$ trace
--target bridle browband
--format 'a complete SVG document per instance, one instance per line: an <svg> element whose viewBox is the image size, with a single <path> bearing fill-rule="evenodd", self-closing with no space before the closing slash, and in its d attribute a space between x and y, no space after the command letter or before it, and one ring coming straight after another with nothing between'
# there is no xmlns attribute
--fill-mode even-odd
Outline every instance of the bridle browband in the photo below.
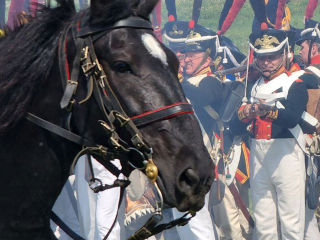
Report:
<svg viewBox="0 0 320 240"><path fill-rule="evenodd" d="M144 29L148 29L153 30L153 28L151 22L143 18L135 16L132 16L126 19L120 20L114 24L110 26L84 26L80 28L77 34L78 37L82 38L86 37L90 35L95 35L94 37L96 38L96 34L101 34L101 31L104 35L106 31L108 31L121 28L131 28ZM87 23L89 22L85 22L85 24Z"/></svg>
<svg viewBox="0 0 320 240"><path fill-rule="evenodd" d="M129 164L133 167L142 170L150 168L158 170L152 159L152 149L146 141L144 140L137 127L142 127L160 121L172 118L178 115L188 113L193 113L193 108L188 102L179 102L157 109L140 114L136 116L128 117L109 84L108 78L98 60L94 50L93 42L110 31L120 28L152 29L151 22L135 15L121 20L110 26L105 27L97 26L85 26L78 28L83 23L87 25L88 21L77 22L72 26L66 27L60 38L59 49L59 62L61 77L66 80L62 84L64 88L64 93L60 103L62 109L67 109L69 122L65 125L69 126L76 95L79 75L81 68L86 77L88 89L87 95L85 99L79 102L79 105L87 101L93 95L103 117L103 119L99 121L106 134L108 146L101 146L71 132L70 128L63 128L42 119L30 113L27 114L26 119L43 128L60 136L83 146L83 150L78 153L71 167L72 172L80 156L85 154L94 155L97 161L104 166L117 177L122 173L127 177L130 173L125 164ZM155 227L162 218L162 212L163 205L161 192L155 182L158 176L150 175L146 172L147 177L155 184L162 202L158 205L155 213L143 228L142 228L129 239L144 239L170 227L186 224L191 218L186 218L186 216L167 224L162 224L162 228ZM67 59L67 35L71 28L76 44L76 55L73 61L73 65L70 79L69 72L69 67ZM123 140L118 135L117 131L126 131L130 137L130 143ZM120 159L122 167L121 171L114 167L109 160ZM126 187L129 183L121 183L121 181L116 181L111 187ZM109 184L105 189L111 188Z"/></svg>

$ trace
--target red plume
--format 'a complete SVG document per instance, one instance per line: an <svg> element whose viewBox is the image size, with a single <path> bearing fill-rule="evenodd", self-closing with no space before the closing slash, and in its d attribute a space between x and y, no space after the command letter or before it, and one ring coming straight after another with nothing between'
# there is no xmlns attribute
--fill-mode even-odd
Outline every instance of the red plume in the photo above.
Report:
<svg viewBox="0 0 320 240"><path fill-rule="evenodd" d="M222 23L221 31L221 35L223 35L230 27L241 9L244 4L246 0L234 0L234 1L225 20L223 24Z"/></svg>
<svg viewBox="0 0 320 240"><path fill-rule="evenodd" d="M173 15L170 15L168 18L168 20L169 22L174 21L175 21L175 19Z"/></svg>
<svg viewBox="0 0 320 240"><path fill-rule="evenodd" d="M320 0L309 0L308 4L306 8L305 15L305 19L311 19L313 17L315 9L317 8L318 2Z"/></svg>
<svg viewBox="0 0 320 240"><path fill-rule="evenodd" d="M195 21L193 20L192 19L189 23L189 29L193 29L195 25Z"/></svg>
<svg viewBox="0 0 320 240"><path fill-rule="evenodd" d="M268 28L268 27L267 23L263 22L262 24L261 22L261 28L260 26L261 30L269 29Z"/></svg>
<svg viewBox="0 0 320 240"><path fill-rule="evenodd" d="M253 56L253 49L250 49L249 60L249 64L252 64L253 62L254 57Z"/></svg>
<svg viewBox="0 0 320 240"><path fill-rule="evenodd" d="M275 29L281 29L282 25L283 15L285 9L286 1L288 0L278 0L278 5L276 14Z"/></svg>
<svg viewBox="0 0 320 240"><path fill-rule="evenodd" d="M156 5L153 10L155 14L157 20L157 24L161 29L162 14L162 8L161 1L159 1Z"/></svg>
<svg viewBox="0 0 320 240"><path fill-rule="evenodd" d="M223 22L224 24L225 19L227 16L232 5L234 1L235 0L226 0L223 8L221 12L219 21L218 28L220 30L222 26Z"/></svg>

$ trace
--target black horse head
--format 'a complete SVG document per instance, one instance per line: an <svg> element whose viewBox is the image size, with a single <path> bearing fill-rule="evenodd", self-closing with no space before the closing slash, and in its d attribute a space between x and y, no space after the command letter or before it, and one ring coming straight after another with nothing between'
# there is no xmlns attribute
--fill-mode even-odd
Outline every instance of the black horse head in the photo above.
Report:
<svg viewBox="0 0 320 240"><path fill-rule="evenodd" d="M100 120L105 120L106 114L102 109L109 104L91 94L91 88L102 90L99 95L115 96L126 117L138 119L146 115L176 106L186 105L186 100L177 78L178 62L174 54L158 41L145 22L158 0L93 0L90 9L75 14L73 0L61 0L57 8L51 9L44 7L38 16L10 33L0 41L0 133L0 183L2 192L0 199L0 235L8 238L33 239L50 239L49 213L67 178L70 166L76 154L81 150L81 146L37 126L24 118L28 112L64 128L69 124L72 131L86 141L104 146L110 146L108 134L103 128ZM196 117L189 111L180 110L140 125L137 131L153 150L153 160L159 171L158 183L168 204L182 211L191 210L198 210L204 205L204 196L208 192L214 176L212 162L206 149L203 144L201 132ZM87 36L91 37L99 65L94 67L93 73L99 77L96 71L100 67L106 75L94 82L81 71L77 74L73 74L83 56L78 56L77 51L78 40L83 38L84 46L88 46ZM72 93L68 108L72 107L71 121L66 121L66 116L70 116L68 110L60 108L61 99L66 96L69 81L72 76L79 76L76 90ZM130 134L115 124L117 135L130 147L135 147ZM142 22L144 27L136 27L135 20ZM103 84L108 85L107 92L102 88Z"/></svg>

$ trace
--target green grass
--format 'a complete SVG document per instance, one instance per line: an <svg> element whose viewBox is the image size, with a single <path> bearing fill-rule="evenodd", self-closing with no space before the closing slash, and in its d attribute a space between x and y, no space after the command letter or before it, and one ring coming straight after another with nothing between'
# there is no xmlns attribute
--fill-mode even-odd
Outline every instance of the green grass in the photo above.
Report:
<svg viewBox="0 0 320 240"><path fill-rule="evenodd" d="M233 40L235 44L239 47L242 52L246 54L248 47L248 37L251 32L251 26L254 15L250 5L249 0L247 0L237 17L230 28L224 35L228 37ZM200 15L199 24L216 31L218 30L218 25L220 14L226 0L203 0L202 10ZM304 26L303 21L305 10L308 0L291 0L289 4L290 9L291 13L291 25L297 28L303 28ZM180 20L191 21L193 2L195 0L176 0L177 11L178 19ZM167 12L164 0L162 0L162 26L166 23L167 19ZM316 10L314 16L314 20L320 21L320 5ZM7 8L9 10L10 0L6 0ZM78 7L78 1L76 1L77 5ZM53 0L50 2L54 2Z"/></svg>
<svg viewBox="0 0 320 240"><path fill-rule="evenodd" d="M249 0L247 0L240 12L228 31L225 34L225 36L229 37L240 49L243 53L247 54L248 44L248 37L251 32L251 27L254 14L253 13ZM218 25L220 14L226 0L203 0L202 11L199 20L199 24L204 26L215 31L219 30L218 29ZM304 16L305 10L308 0L290 0L289 6L291 13L291 25L297 28L304 28L303 20ZM177 11L178 19L182 20L191 21L192 12L193 0L176 0ZM167 21L167 14L166 7L163 0L162 10L163 8L163 18L162 25ZM314 20L320 21L320 5L316 10L314 16Z"/></svg>

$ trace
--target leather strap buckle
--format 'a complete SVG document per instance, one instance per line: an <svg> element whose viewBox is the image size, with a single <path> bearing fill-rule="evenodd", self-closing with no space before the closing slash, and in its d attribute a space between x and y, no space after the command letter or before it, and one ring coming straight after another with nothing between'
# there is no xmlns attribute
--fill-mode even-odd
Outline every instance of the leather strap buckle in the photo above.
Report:
<svg viewBox="0 0 320 240"><path fill-rule="evenodd" d="M87 45L86 47L82 49L81 56L80 60L81 62L87 59L89 54L89 48Z"/></svg>
<svg viewBox="0 0 320 240"><path fill-rule="evenodd" d="M91 71L96 67L96 63L85 63L81 66L83 71L86 76L88 76Z"/></svg>
<svg viewBox="0 0 320 240"><path fill-rule="evenodd" d="M131 236L128 240L142 240L147 238L145 237L148 237L152 235L152 234L146 227L142 227L142 228L138 230L135 234Z"/></svg>

